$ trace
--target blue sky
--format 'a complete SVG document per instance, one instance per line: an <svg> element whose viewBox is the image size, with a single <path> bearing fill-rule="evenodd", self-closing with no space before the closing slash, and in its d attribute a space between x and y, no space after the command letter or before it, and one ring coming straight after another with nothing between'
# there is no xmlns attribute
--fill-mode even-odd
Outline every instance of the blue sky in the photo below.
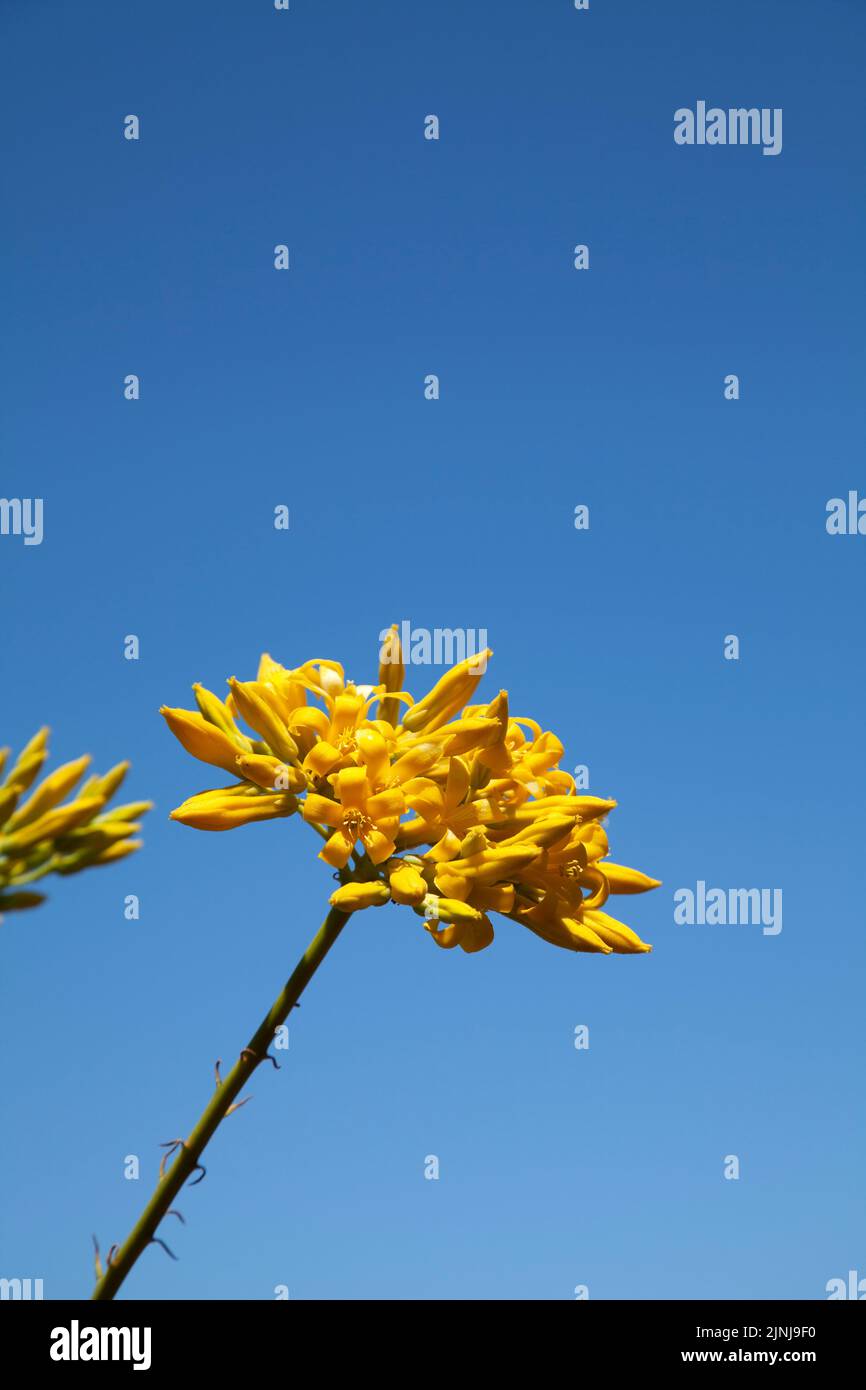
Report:
<svg viewBox="0 0 866 1390"><path fill-rule="evenodd" d="M1 15L7 261L2 496L44 498L44 543L0 536L4 624L2 741L18 746L47 721L55 762L90 750L100 768L131 757L130 794L157 802L135 860L53 885L50 904L0 927L4 1124L0 1275L43 1278L46 1298L89 1295L92 1231L104 1249L127 1233L153 1186L162 1141L188 1130L210 1094L213 1063L244 1045L314 930L333 885L304 826L290 821L210 837L167 821L171 808L213 781L165 731L157 707L190 703L189 684L252 676L262 649L289 665L328 655L361 681L375 674L378 632L389 623L487 629L495 654L486 685L563 737L566 767L589 765L591 792L619 799L609 827L613 856L665 881L621 913L655 948L652 956L603 958L560 952L500 918L493 948L474 957L436 950L408 908L357 917L294 1016L283 1070L254 1077L254 1102L226 1122L167 1236L180 1261L147 1251L121 1293L146 1298L323 1298L547 1298L741 1297L823 1297L827 1280L866 1268L863 1198L863 538L827 536L826 501L866 487L863 465L864 7L853 0L733 0L721 10L688 0L459 4L246 3L32 5L6 0ZM675 145L674 110L698 102L784 109L784 150ZM675 925L673 892L696 884L783 889L784 927ZM290 246L291 271L273 270L275 244ZM126 374L141 375L141 400L123 400ZM141 921L123 920L127 893L141 896ZM141 1157L141 1181L123 1180L125 1155ZM572 269L575 244L590 246L590 271ZM126 114L140 115L140 141L122 138ZM739 635L740 661L722 659L726 634ZM424 400L426 374L440 375L441 399ZM291 508L290 531L273 530L277 504ZM424 1181L425 1155L439 1156L440 1181ZM740 376L740 400L723 399L726 374ZM422 138L428 113L442 122L439 142ZM573 528L575 505L590 506L590 530ZM740 1180L722 1178L727 1154L740 1157ZM140 637L140 661L123 658L128 633ZM588 1051L572 1046L577 1024L590 1027ZM416 692L442 672L412 672Z"/></svg>

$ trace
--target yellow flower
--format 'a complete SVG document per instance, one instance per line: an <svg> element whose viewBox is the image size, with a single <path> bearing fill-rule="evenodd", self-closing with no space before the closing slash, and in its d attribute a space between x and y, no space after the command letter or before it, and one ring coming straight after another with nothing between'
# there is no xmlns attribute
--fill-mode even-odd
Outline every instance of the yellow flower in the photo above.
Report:
<svg viewBox="0 0 866 1390"><path fill-rule="evenodd" d="M91 760L85 755L58 768L31 791L47 756L48 728L40 729L15 761L0 788L0 921L4 910L20 910L37 906L44 901L44 895L29 890L29 886L53 873L65 875L114 862L140 847L136 834L140 829L139 818L149 810L152 803L142 802L107 809L110 800L125 777L129 764L123 762L102 777L91 776L79 786ZM9 749L0 750L0 774L7 764Z"/></svg>
<svg viewBox="0 0 866 1390"><path fill-rule="evenodd" d="M394 837L405 805L403 796L398 789L374 792L366 767L354 767L341 770L332 779L336 800L311 793L305 798L301 811L306 821L331 827L334 831L319 856L338 870L346 865L357 842L361 841L372 863L378 865L391 856L395 848Z"/></svg>
<svg viewBox="0 0 866 1390"><path fill-rule="evenodd" d="M348 912L390 901L413 908L438 946L475 953L491 943L494 931L487 913L495 913L566 949L603 954L644 953L650 949L631 929L603 911L610 894L638 894L659 885L640 871L607 861L608 843L603 821L616 802L578 793L571 775L558 766L565 752L560 738L531 719L510 715L507 691L501 691L486 705L470 703L491 654L488 650L453 667L417 702L403 689L407 676L396 626L382 645L377 685L360 685L348 680L340 663L317 658L291 670L263 655L255 681L230 680L226 702L195 685L196 711L162 709L168 723L185 748L198 758L236 774L234 785L193 795L172 813L173 818L200 829L220 830L291 814L296 810L326 841L318 856L337 871L341 884L330 900Z"/></svg>

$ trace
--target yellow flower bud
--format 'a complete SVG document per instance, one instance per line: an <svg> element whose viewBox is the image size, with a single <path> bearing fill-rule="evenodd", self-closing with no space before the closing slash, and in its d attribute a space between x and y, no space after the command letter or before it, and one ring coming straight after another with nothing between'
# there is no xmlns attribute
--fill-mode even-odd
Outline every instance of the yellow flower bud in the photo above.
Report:
<svg viewBox="0 0 866 1390"><path fill-rule="evenodd" d="M585 922L594 933L605 942L612 951L620 954L649 953L652 949L651 945L643 942L629 927L613 918L606 913L596 910L586 910L583 914Z"/></svg>
<svg viewBox="0 0 866 1390"><path fill-rule="evenodd" d="M551 847L569 835L574 826L574 819L558 813L547 818L542 817L535 820L532 824L522 827L518 832L507 839L495 841L499 847L511 846L529 841L543 848Z"/></svg>
<svg viewBox="0 0 866 1390"><path fill-rule="evenodd" d="M59 836L90 820L105 804L103 798L81 798L66 805L49 811L31 823L10 834L0 837L0 851L5 852L13 851L18 852L29 848L43 840L55 839Z"/></svg>
<svg viewBox="0 0 866 1390"><path fill-rule="evenodd" d="M436 732L449 735L443 746L443 755L451 757L476 749L482 749L494 743L499 736L499 726L496 720L479 716L455 721Z"/></svg>
<svg viewBox="0 0 866 1390"><path fill-rule="evenodd" d="M566 917L562 919L561 924L569 939L568 943L572 949L584 952L610 954L613 948L585 922Z"/></svg>
<svg viewBox="0 0 866 1390"><path fill-rule="evenodd" d="M31 751L24 750L8 773L4 783L4 787L13 787L20 792L27 791L38 776L47 757L47 751L46 747L36 748L31 747L36 740L32 740L28 747Z"/></svg>
<svg viewBox="0 0 866 1390"><path fill-rule="evenodd" d="M8 827L10 831L37 819L40 815L58 805L76 785L92 760L86 755L58 768L44 780L25 803L18 808L8 821Z"/></svg>
<svg viewBox="0 0 866 1390"><path fill-rule="evenodd" d="M597 867L607 880L610 888L610 892L616 894L631 894L644 892L656 887L661 886L660 882L634 869L608 862L601 862Z"/></svg>
<svg viewBox="0 0 866 1390"><path fill-rule="evenodd" d="M196 702L203 717L210 723L220 729L237 745L245 749L251 749L251 742L239 729L227 705L214 694L199 683L194 683L192 687Z"/></svg>
<svg viewBox="0 0 866 1390"><path fill-rule="evenodd" d="M483 915L479 910L460 900L441 897L434 894L427 894L422 905L425 912L434 920L439 920L451 924L465 924L478 923L482 921Z"/></svg>
<svg viewBox="0 0 866 1390"><path fill-rule="evenodd" d="M110 846L103 850L92 863L97 866L105 865L119 861L140 848L142 843L140 840L128 839Z"/></svg>
<svg viewBox="0 0 866 1390"><path fill-rule="evenodd" d="M18 789L14 787L0 788L0 828L4 825L13 811L20 797L20 793Z"/></svg>
<svg viewBox="0 0 866 1390"><path fill-rule="evenodd" d="M206 792L190 798L172 812L170 818L193 828L214 831L224 831L256 822L291 815L298 807L297 799L289 793L278 795L234 795L223 792Z"/></svg>
<svg viewBox="0 0 866 1390"><path fill-rule="evenodd" d="M253 682L242 683L231 677L229 684L240 715L249 726L261 737L276 756L288 762L296 762L298 757L297 745L280 718L263 697Z"/></svg>
<svg viewBox="0 0 866 1390"><path fill-rule="evenodd" d="M487 649L482 653L469 658L450 669L424 698L410 709L403 717L403 727L410 732L435 730L445 723L467 703L480 681L492 652Z"/></svg>
<svg viewBox="0 0 866 1390"><path fill-rule="evenodd" d="M416 906L424 899L428 891L428 887L424 878L416 867L399 858L395 858L386 862L385 869L388 874L391 897L395 903Z"/></svg>
<svg viewBox="0 0 866 1390"><path fill-rule="evenodd" d="M268 791L282 792L286 791L299 792L306 789L306 777L300 768L289 766L277 758L265 755L249 754L238 756L236 760L238 771L248 780Z"/></svg>
<svg viewBox="0 0 866 1390"><path fill-rule="evenodd" d="M402 649L397 626L393 625L381 647L378 683L391 696L403 690L405 672ZM399 719L400 701L394 698L383 698L378 705L377 718L395 726Z"/></svg>
<svg viewBox="0 0 866 1390"><path fill-rule="evenodd" d="M241 749L225 732L209 722L202 714L163 706L160 710L169 727L182 745L191 755L204 762L231 772L236 771L236 759Z"/></svg>
<svg viewBox="0 0 866 1390"><path fill-rule="evenodd" d="M116 765L105 774L88 778L79 790L79 796L102 796L107 802L113 796L124 780L129 770L130 764L127 760Z"/></svg>
<svg viewBox="0 0 866 1390"><path fill-rule="evenodd" d="M148 801L141 801L112 807L108 811L95 818L94 824L98 824L106 820L130 822L134 821L153 808L153 803Z"/></svg>
<svg viewBox="0 0 866 1390"><path fill-rule="evenodd" d="M339 887L330 897L331 906L348 913L374 906L383 906L391 900L387 886L379 882L370 882L356 883L352 882Z"/></svg>

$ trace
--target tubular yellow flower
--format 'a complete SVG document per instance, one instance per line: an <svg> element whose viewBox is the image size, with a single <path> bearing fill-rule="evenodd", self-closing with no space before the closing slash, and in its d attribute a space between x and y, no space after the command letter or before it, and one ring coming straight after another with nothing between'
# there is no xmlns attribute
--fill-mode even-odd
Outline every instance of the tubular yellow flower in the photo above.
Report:
<svg viewBox="0 0 866 1390"><path fill-rule="evenodd" d="M396 789L376 793L372 791L367 769L363 767L352 767L334 774L333 783L337 802L311 793L305 800L302 810L305 819L331 827L334 831L319 856L338 870L346 865L357 842L361 840L372 863L378 865L391 856L395 848L394 836L404 807L403 795Z"/></svg>
<svg viewBox="0 0 866 1390"><path fill-rule="evenodd" d="M9 771L0 792L0 922L4 912L38 906L45 899L41 893L30 891L29 886L52 874L64 876L89 868L113 862L140 847L140 841L132 837L141 829L137 819L150 809L151 803L142 801L123 807L107 807L130 765L125 762L103 776L90 776L70 801L65 800L74 790L91 762L87 755L61 766L30 791L47 757L48 729L42 729L27 745ZM0 771L7 759L1 758Z"/></svg>
<svg viewBox="0 0 866 1390"><path fill-rule="evenodd" d="M507 691L500 690L488 704L470 704L492 652L488 650L453 666L417 703L403 690L406 672L397 626L384 633L376 686L348 681L341 663L317 658L291 670L263 655L254 681L230 680L226 703L196 684L197 711L162 710L173 732L193 756L234 773L236 784L192 796L172 813L172 818L195 828L219 831L292 814L296 810L326 840L318 855L347 881L331 897L332 906L350 912L387 899L414 908L439 947L475 952L490 944L494 932L487 913L494 911L564 949L602 954L642 953L650 949L628 928L603 912L609 894L638 894L659 884L641 871L607 862L608 842L603 822L616 801L577 792L571 775L560 768L564 743L534 720L511 715ZM242 719L254 736L244 734L237 721ZM40 756L36 742L26 756Z"/></svg>

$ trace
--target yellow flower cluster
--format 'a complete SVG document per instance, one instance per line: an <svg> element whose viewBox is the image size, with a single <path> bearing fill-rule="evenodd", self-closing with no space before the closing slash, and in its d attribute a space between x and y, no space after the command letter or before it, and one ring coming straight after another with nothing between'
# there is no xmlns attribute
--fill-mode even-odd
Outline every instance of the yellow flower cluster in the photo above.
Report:
<svg viewBox="0 0 866 1390"><path fill-rule="evenodd" d="M52 873L68 875L84 869L116 862L141 846L134 836L140 829L139 819L152 805L142 801L105 809L126 776L130 764L123 762L102 776L92 775L78 786L91 762L87 755L59 767L31 791L47 757L48 728L42 728L25 747L0 785L0 912L39 906L45 897L28 886ZM0 749L0 777L5 769L10 749ZM72 800L65 800L78 787Z"/></svg>
<svg viewBox="0 0 866 1390"><path fill-rule="evenodd" d="M438 946L476 952L493 941L490 911L517 921L550 943L576 951L632 954L651 950L631 929L603 911L609 894L634 894L658 886L657 880L607 860L608 844L602 820L616 802L578 794L572 776L558 767L564 745L532 720L510 716L506 691L487 704L469 704L486 666L489 651L456 665L418 703L402 689L405 673L396 627L382 647L378 684L366 687L347 681L340 663L318 659L289 670L263 655L255 681L230 680L225 703L199 685L193 686L198 710L161 709L171 730L190 754L235 776L230 786L192 796L171 814L175 820L198 829L221 830L298 812L326 840L319 857L338 871L343 881L330 903L348 912L393 901L415 909Z"/></svg>

